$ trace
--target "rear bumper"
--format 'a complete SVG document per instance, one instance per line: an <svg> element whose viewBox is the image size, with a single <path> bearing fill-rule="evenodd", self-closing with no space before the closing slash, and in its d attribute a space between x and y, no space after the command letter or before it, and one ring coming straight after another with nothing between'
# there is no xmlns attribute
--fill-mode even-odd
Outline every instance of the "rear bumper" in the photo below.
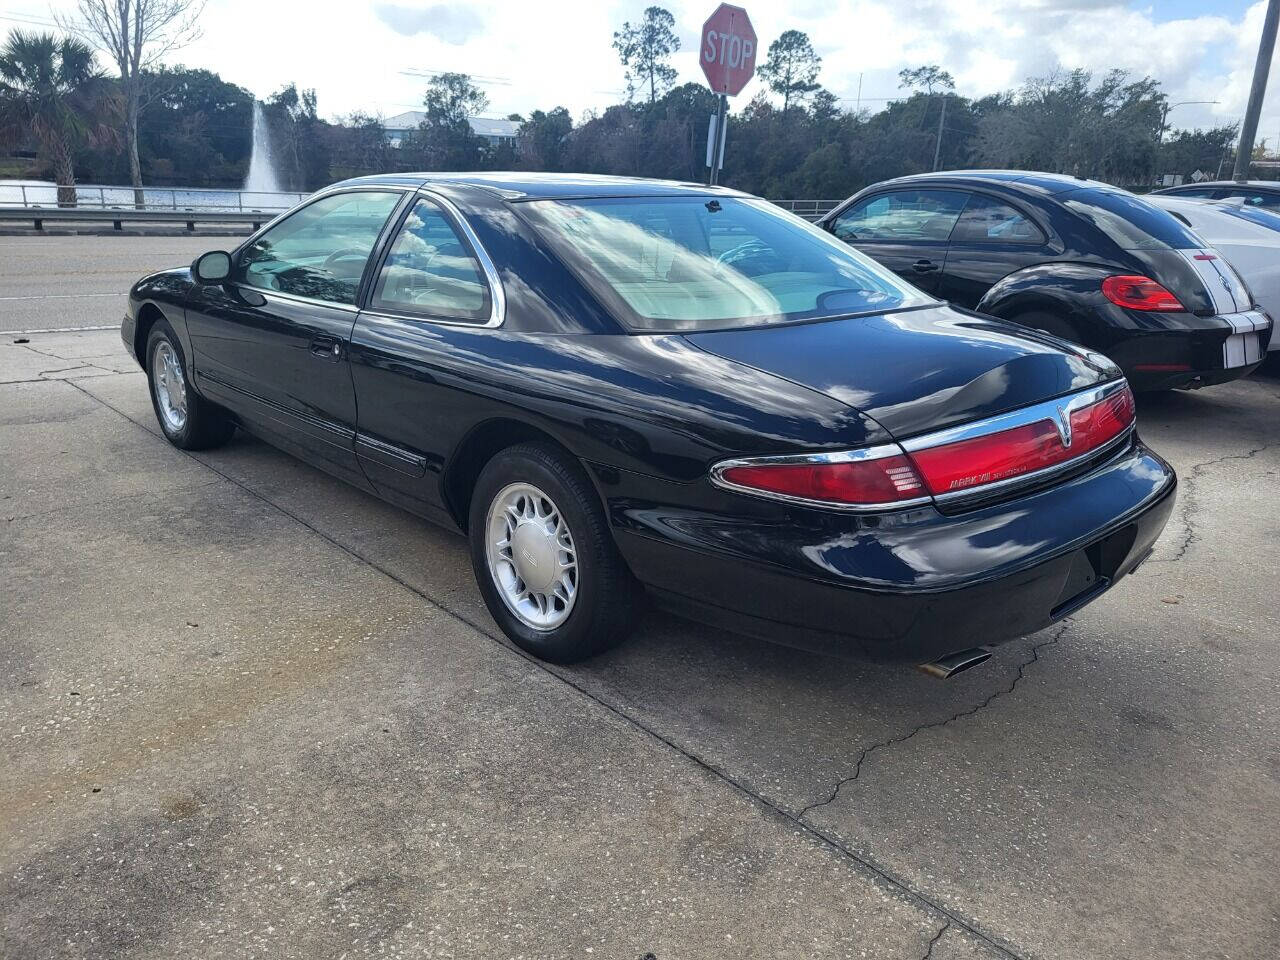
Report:
<svg viewBox="0 0 1280 960"><path fill-rule="evenodd" d="M1132 331L1109 346L1104 352L1121 367L1136 392L1206 386L1230 381L1250 375L1264 359L1273 334L1270 318L1260 310L1242 314L1208 317L1160 315L1169 324L1159 329Z"/></svg>
<svg viewBox="0 0 1280 960"><path fill-rule="evenodd" d="M822 652L887 661L921 663L973 646L994 645L1040 630L1100 596L1145 559L1166 524L1174 502L1176 476L1164 461L1138 443L1090 473L1018 500L948 517L929 507L880 518L833 517L802 509L783 510L787 516L751 519L629 506L613 513L619 546L632 569L661 604L686 616L781 643Z"/></svg>

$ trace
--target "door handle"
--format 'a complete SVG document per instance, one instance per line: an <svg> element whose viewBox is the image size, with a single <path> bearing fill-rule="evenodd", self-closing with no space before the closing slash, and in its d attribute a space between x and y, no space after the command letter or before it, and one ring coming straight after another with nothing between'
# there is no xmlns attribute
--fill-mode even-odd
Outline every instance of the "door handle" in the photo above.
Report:
<svg viewBox="0 0 1280 960"><path fill-rule="evenodd" d="M911 265L914 272L921 273L926 273L938 270L938 265L927 259L921 259L916 261Z"/></svg>
<svg viewBox="0 0 1280 960"><path fill-rule="evenodd" d="M328 336L317 336L310 342L310 352L315 357L337 362L342 356L342 343L339 338Z"/></svg>

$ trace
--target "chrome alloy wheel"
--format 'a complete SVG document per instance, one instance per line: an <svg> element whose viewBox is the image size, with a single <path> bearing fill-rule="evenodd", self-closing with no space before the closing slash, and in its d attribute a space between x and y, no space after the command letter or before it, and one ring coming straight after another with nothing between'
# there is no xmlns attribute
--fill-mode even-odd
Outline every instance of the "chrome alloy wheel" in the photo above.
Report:
<svg viewBox="0 0 1280 960"><path fill-rule="evenodd" d="M546 494L533 485L521 482L507 485L495 496L488 510L486 524L486 555L488 570L506 606L522 623L536 630L552 630L564 623L572 611L577 593L577 568L574 541L561 512Z"/></svg>
<svg viewBox="0 0 1280 960"><path fill-rule="evenodd" d="M158 408L165 425L171 433L180 433L187 421L187 390L181 364L171 342L161 339L155 349L152 362L152 373Z"/></svg>

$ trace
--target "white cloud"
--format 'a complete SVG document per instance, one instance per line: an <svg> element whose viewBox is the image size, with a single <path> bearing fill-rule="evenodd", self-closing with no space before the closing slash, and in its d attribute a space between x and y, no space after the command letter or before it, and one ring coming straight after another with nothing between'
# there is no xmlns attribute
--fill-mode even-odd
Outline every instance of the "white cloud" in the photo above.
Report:
<svg viewBox="0 0 1280 960"><path fill-rule="evenodd" d="M457 70L482 77L494 116L564 104L576 115L618 101L625 82L610 41L624 20L637 20L650 0L583 2L576 0L449 0L442 2L379 0L365 4L320 0L208 0L203 38L170 60L211 69L264 97L290 81L317 89L321 111L329 117L361 110L392 114L421 103L425 79L401 71ZM1171 101L1218 100L1219 104L1179 106L1169 119L1179 126L1238 121L1247 97L1266 0L1258 0L1241 14L1236 0L1207 0L1194 16L1162 16L1159 3L1143 9L1117 0L752 0L747 5L757 31L761 54L784 29L807 31L823 58L822 82L852 106L861 80L863 105L875 108L898 93L896 73L900 68L935 61L956 76L961 94L981 96L1060 69L1080 67L1100 73L1117 66L1160 79ZM700 81L696 37L715 0L677 0L668 3L684 41L675 61L682 80ZM1280 128L1280 64L1277 57L1260 131L1274 140ZM14 12L48 19L49 7L31 1ZM739 99L742 104L760 89L753 82ZM54 0L55 8L69 8L70 0Z"/></svg>
<svg viewBox="0 0 1280 960"><path fill-rule="evenodd" d="M482 31L483 23L478 13L469 5L432 4L424 6L399 3L375 3L373 7L376 16L396 32L410 36L421 33L431 34L450 44L461 45Z"/></svg>

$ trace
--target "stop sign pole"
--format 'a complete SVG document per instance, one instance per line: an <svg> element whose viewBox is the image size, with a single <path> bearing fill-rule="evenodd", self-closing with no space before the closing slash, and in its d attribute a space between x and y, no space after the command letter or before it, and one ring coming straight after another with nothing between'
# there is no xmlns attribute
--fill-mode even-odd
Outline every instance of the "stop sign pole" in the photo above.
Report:
<svg viewBox="0 0 1280 960"><path fill-rule="evenodd" d="M700 63L711 89L719 95L708 182L711 186L718 182L719 165L724 146L728 96L736 96L754 75L757 43L756 34L745 9L723 2L703 25L700 48Z"/></svg>

